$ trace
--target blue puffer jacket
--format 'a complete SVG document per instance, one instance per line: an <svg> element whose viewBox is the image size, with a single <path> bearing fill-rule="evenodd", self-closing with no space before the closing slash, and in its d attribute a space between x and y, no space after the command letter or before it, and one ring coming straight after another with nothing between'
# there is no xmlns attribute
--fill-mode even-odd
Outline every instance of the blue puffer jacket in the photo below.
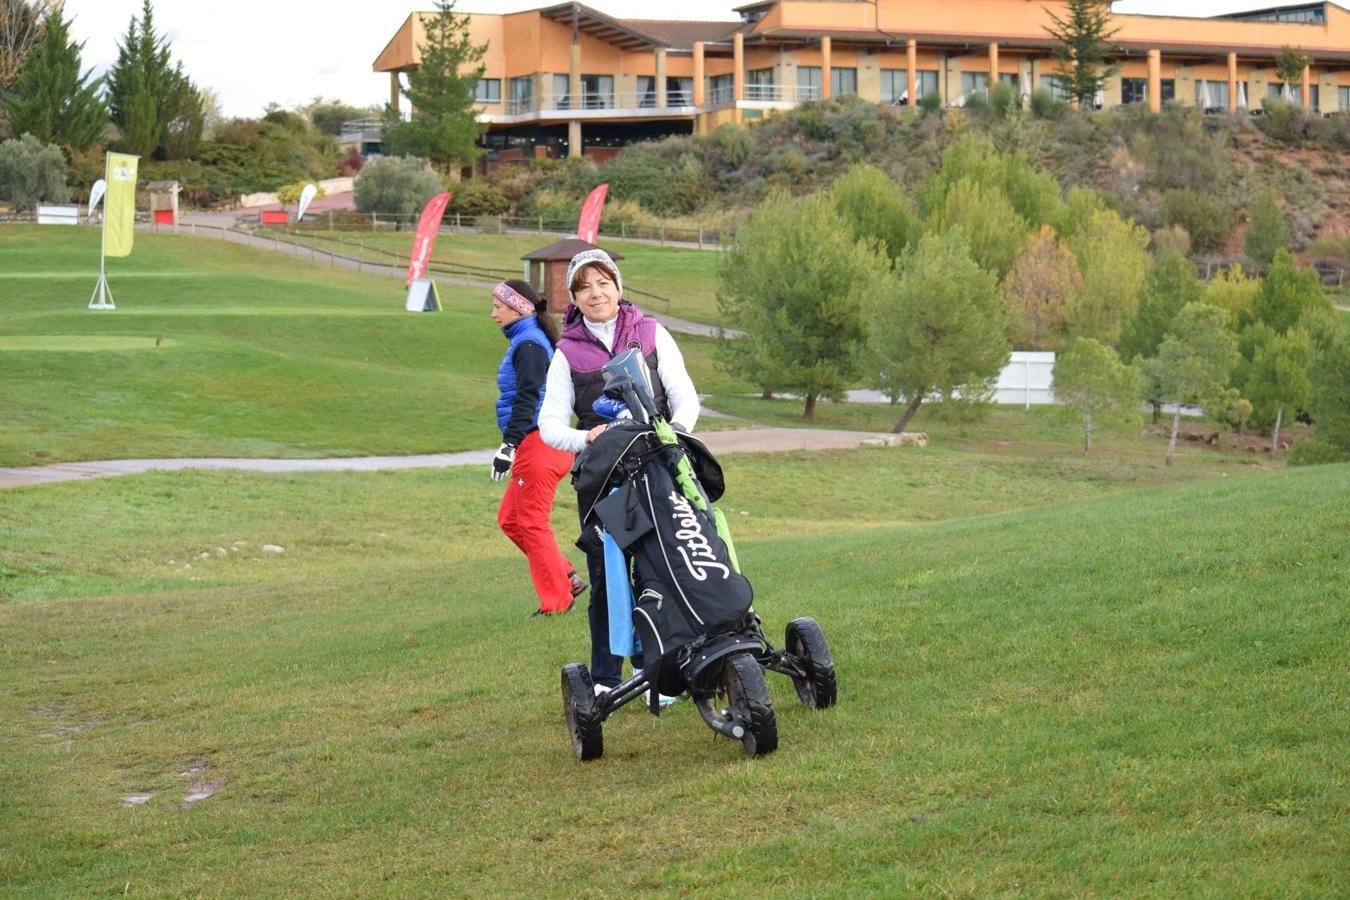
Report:
<svg viewBox="0 0 1350 900"><path fill-rule="evenodd" d="M513 404L517 393L517 378L513 361L514 353L523 342L532 342L542 346L551 362L553 351L546 335L540 327L536 316L527 316L502 329L509 341L509 345L499 367L497 380L500 393L496 406L499 429L505 432L511 417ZM545 386L541 383L539 387L539 401L535 405L527 431L537 427L538 410L542 404Z"/></svg>

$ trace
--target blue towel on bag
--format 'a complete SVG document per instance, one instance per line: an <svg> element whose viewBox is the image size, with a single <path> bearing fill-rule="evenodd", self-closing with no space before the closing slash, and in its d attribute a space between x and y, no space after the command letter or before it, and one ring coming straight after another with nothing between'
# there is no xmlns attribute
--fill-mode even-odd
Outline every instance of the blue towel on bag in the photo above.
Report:
<svg viewBox="0 0 1350 900"><path fill-rule="evenodd" d="M607 531L602 530L605 565L606 597L609 626L609 647L612 654L622 657L630 657L641 651L633 628L632 617L634 604L627 563L623 552Z"/></svg>

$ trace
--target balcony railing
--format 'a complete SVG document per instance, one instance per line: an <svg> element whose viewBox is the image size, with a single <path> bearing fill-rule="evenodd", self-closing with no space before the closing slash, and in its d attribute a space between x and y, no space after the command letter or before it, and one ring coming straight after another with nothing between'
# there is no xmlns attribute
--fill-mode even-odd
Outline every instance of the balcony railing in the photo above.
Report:
<svg viewBox="0 0 1350 900"><path fill-rule="evenodd" d="M747 101L768 102L805 102L820 99L821 89L817 86L762 84L746 84L744 90L743 99Z"/></svg>
<svg viewBox="0 0 1350 900"><path fill-rule="evenodd" d="M506 103L506 114L517 115L539 111L629 109L649 109L657 107L657 94L651 91L626 93L604 92L587 92L580 95L557 95L546 97L529 97L513 98ZM668 91L666 104L671 107L693 106L692 93L687 91Z"/></svg>

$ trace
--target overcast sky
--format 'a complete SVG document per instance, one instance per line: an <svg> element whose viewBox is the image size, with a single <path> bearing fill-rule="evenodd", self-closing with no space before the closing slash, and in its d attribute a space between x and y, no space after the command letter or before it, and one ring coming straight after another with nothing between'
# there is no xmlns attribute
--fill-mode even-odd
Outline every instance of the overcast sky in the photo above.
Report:
<svg viewBox="0 0 1350 900"><path fill-rule="evenodd" d="M388 102L388 78L371 70L371 64L411 11L432 8L432 2L391 3L366 0L231 0L225 4L195 0L153 0L156 30L169 36L174 56L198 85L216 90L226 117L258 117L270 101L289 108L321 95L361 106ZM65 0L67 15L73 18L73 37L86 42L83 63L101 75L116 59L117 43L132 17L140 14L142 0ZM748 0L682 0L676 9L647 0L595 0L586 4L620 18L736 19L732 9ZM1117 12L1204 16L1276 5L1275 0L1122 0L1114 5ZM509 12L549 5L547 0L462 0L456 7L464 12Z"/></svg>

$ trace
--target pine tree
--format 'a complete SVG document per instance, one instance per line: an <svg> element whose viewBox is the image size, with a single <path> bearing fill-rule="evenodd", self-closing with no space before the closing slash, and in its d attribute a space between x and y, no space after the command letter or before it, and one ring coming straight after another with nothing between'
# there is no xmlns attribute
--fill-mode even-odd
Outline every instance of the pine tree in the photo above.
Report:
<svg viewBox="0 0 1350 900"><path fill-rule="evenodd" d="M408 74L408 87L402 91L414 109L409 120L403 122L392 108L386 108L383 144L387 154L424 157L448 173L456 165L471 164L482 152L476 143L482 130L474 105L474 91L484 71L482 61L488 44L474 45L468 32L469 17L455 14L453 0L437 0L435 17L425 20L426 43L420 46L420 66Z"/></svg>
<svg viewBox="0 0 1350 900"><path fill-rule="evenodd" d="M107 76L109 105L112 119L121 132L121 146L129 152L145 156L155 155L164 158L183 158L194 154L200 141L204 118L204 109L200 93L184 73L180 64L174 67L167 39L155 33L151 0L144 0L140 19L133 17L119 46L118 59Z"/></svg>
<svg viewBox="0 0 1350 900"><path fill-rule="evenodd" d="M1108 59L1123 52L1111 39L1120 29L1110 27L1110 3L1105 0L1067 0L1067 18L1062 18L1046 10L1054 24L1044 29L1056 40L1051 52L1059 62L1058 73L1064 80L1067 92L1079 101L1080 107L1090 107L1098 93L1103 90L1107 81L1121 70L1120 63L1106 65Z"/></svg>
<svg viewBox="0 0 1350 900"><path fill-rule="evenodd" d="M57 7L46 17L43 40L29 54L17 81L15 94L5 99L4 106L11 130L17 134L32 134L42 142L82 151L102 141L108 120L107 109L100 95L101 78L88 82L90 72L80 73L82 44L71 42L68 23L64 17L61 8Z"/></svg>

